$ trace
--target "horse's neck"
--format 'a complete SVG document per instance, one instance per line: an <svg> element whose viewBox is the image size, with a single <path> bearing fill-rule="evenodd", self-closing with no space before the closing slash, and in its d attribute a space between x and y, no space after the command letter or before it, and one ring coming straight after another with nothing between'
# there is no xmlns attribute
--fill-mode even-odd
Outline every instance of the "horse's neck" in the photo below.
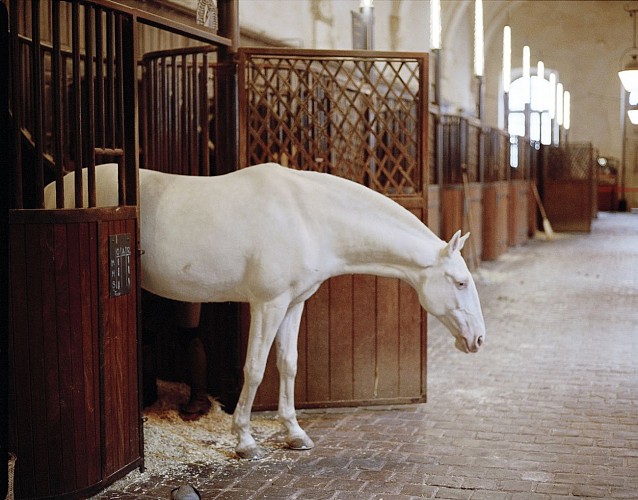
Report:
<svg viewBox="0 0 638 500"><path fill-rule="evenodd" d="M337 274L370 274L378 276L399 278L412 283L418 280L417 274L426 267L434 263L444 243L410 212L388 199L378 201L373 198L368 212L353 211L346 206L335 219L333 229L334 252L338 257L339 267Z"/></svg>

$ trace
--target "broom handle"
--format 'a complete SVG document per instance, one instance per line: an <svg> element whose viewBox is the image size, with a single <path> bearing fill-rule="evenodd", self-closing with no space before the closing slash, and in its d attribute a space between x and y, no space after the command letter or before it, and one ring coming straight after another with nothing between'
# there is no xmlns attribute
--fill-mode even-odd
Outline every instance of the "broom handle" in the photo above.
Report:
<svg viewBox="0 0 638 500"><path fill-rule="evenodd" d="M541 212L542 217L547 220L547 216L543 205L538 192L536 185L532 181L531 185L534 196Z"/></svg>

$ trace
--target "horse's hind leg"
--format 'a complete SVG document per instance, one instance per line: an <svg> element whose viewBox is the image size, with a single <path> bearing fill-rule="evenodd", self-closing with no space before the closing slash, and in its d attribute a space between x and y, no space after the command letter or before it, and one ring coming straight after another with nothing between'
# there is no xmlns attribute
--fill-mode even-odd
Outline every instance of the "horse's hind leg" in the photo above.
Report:
<svg viewBox="0 0 638 500"><path fill-rule="evenodd" d="M298 334L304 303L291 305L280 327L276 337L277 357L277 364L280 376L279 404L278 409L279 417L287 432L286 442L290 448L302 450L314 447L314 443L298 424L294 403L294 386L297 368L298 351L297 346Z"/></svg>
<svg viewBox="0 0 638 500"><path fill-rule="evenodd" d="M251 320L246 360L244 367L244 383L233 417L233 431L239 440L236 448L236 452L240 458L256 460L263 457L263 451L256 443L251 433L250 426L250 415L256 392L262 380L267 359L272 343L287 310L288 304L282 305L269 303L257 305L251 304Z"/></svg>

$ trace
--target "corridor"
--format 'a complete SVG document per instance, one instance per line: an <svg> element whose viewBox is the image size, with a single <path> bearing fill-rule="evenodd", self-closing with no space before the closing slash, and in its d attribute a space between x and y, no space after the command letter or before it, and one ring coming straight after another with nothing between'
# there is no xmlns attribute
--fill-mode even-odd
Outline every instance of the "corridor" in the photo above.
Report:
<svg viewBox="0 0 638 500"><path fill-rule="evenodd" d="M171 489L186 482L196 486L204 498L238 499L261 498L376 500L430 498L502 500L584 498L638 498L638 215L600 213L590 234L557 234L554 241L545 241L542 235L521 247L512 249L497 261L483 263L476 276L488 331L482 352L466 356L453 348L453 339L436 320L429 320L428 404L406 406L300 411L300 421L317 446L309 452L295 452L280 448L280 434L267 442L268 457L261 462L239 462L231 458L213 466L193 465L181 476L167 479L152 471L140 474L135 470L128 478L94 498L169 498Z"/></svg>

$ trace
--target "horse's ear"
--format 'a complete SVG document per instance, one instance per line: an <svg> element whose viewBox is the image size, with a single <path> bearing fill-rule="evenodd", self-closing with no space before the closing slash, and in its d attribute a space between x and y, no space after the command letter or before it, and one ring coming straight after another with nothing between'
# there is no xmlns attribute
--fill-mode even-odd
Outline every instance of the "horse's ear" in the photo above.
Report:
<svg viewBox="0 0 638 500"><path fill-rule="evenodd" d="M448 257L452 255L456 250L461 251L467 239L469 238L470 234L469 232L462 236L461 235L461 230L458 230L452 237L445 247L442 249L441 254L444 257Z"/></svg>

